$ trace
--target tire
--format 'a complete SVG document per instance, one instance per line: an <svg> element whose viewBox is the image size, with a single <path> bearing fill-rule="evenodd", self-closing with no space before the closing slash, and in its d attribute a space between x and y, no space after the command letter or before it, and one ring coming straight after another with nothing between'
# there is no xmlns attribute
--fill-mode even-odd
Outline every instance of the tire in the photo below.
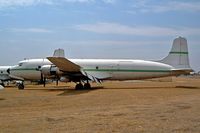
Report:
<svg viewBox="0 0 200 133"><path fill-rule="evenodd" d="M87 89L91 89L91 85L89 83L85 83L84 85L84 89L89 90Z"/></svg>
<svg viewBox="0 0 200 133"><path fill-rule="evenodd" d="M76 85L75 89L78 90L83 90L84 86L83 88L83 85L80 83Z"/></svg>
<svg viewBox="0 0 200 133"><path fill-rule="evenodd" d="M18 87L19 90L24 90L24 85L23 84L19 84Z"/></svg>

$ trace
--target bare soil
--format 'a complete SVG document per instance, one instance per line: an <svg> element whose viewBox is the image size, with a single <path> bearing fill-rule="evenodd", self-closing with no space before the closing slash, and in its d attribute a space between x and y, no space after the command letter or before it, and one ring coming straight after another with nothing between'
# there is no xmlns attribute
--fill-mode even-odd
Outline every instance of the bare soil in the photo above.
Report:
<svg viewBox="0 0 200 133"><path fill-rule="evenodd" d="M15 87L8 87L3 90L0 90L0 133L18 132L23 133L37 132L41 133L46 132L93 133L119 133L139 133L143 132L148 133L200 133L200 79L186 78L174 78L173 82L139 81L115 82L106 82L101 85L92 84L93 88L92 90L82 90L78 91L73 89L74 84L65 84L61 83L57 88L54 84L47 85L46 89L41 86L31 85L26 86L25 90L19 90Z"/></svg>

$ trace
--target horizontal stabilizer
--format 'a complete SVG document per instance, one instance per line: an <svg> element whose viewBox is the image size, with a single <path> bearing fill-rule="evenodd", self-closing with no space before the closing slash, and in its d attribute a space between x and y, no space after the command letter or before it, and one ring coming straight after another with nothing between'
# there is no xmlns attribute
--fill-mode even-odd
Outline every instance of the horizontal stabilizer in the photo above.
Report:
<svg viewBox="0 0 200 133"><path fill-rule="evenodd" d="M178 75L185 74L189 74L194 71L191 69L175 69L173 70L172 71L172 75Z"/></svg>

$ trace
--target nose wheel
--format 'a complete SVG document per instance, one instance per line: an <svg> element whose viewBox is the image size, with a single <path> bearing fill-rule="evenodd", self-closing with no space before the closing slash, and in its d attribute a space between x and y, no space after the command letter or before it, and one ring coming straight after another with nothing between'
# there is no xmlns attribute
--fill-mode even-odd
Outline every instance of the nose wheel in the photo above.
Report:
<svg viewBox="0 0 200 133"><path fill-rule="evenodd" d="M18 84L18 89L20 90L24 90L24 84Z"/></svg>

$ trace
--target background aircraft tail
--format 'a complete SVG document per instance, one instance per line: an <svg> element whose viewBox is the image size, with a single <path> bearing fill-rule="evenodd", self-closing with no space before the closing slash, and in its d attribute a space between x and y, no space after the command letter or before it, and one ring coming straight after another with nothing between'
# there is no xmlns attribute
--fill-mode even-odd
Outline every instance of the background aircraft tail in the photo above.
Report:
<svg viewBox="0 0 200 133"><path fill-rule="evenodd" d="M54 52L53 57L65 57L65 53L63 49L56 49Z"/></svg>
<svg viewBox="0 0 200 133"><path fill-rule="evenodd" d="M185 38L181 37L174 39L171 51L170 51L168 56L163 59L157 62L159 62L164 63L172 66L177 70L191 70L190 64L189 61L188 51L187 40Z"/></svg>

